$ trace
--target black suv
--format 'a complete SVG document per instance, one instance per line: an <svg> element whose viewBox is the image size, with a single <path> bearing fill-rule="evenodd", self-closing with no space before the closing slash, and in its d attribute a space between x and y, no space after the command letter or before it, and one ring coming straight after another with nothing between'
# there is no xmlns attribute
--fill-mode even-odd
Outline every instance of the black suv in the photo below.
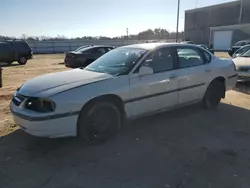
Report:
<svg viewBox="0 0 250 188"><path fill-rule="evenodd" d="M25 65L26 64L28 59L31 59L33 54L31 49L30 47L25 41L21 40L8 40L6 41L0 42L0 62L4 62L10 64L11 64L15 61L19 61L17 62L21 65Z"/></svg>
<svg viewBox="0 0 250 188"><path fill-rule="evenodd" d="M91 46L83 46L73 51L67 52L65 55L65 60L64 58L65 66L67 67L76 68L81 67L85 67L90 64L97 59L103 55L111 50L115 49L114 48L113 46L103 45L95 45Z"/></svg>

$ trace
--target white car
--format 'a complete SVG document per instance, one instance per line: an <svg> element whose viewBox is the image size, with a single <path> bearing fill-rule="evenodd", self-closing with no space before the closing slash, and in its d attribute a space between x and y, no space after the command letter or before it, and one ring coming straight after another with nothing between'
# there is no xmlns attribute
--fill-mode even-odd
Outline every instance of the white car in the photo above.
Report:
<svg viewBox="0 0 250 188"><path fill-rule="evenodd" d="M250 49L247 50L247 51L240 54L236 57L233 60L235 64L238 75L238 81L250 81Z"/></svg>
<svg viewBox="0 0 250 188"><path fill-rule="evenodd" d="M125 118L130 119L197 102L202 102L209 109L215 108L219 103L221 99L225 97L225 92L235 86L237 79L237 74L232 60L228 59L220 59L204 49L191 44L146 43L121 47L109 52L95 61L90 65L83 69L77 69L45 75L29 80L16 91L10 106L14 120L23 130L33 135L53 138L57 137L76 136L83 136L88 142L96 142L103 141L115 135L120 128Z"/></svg>

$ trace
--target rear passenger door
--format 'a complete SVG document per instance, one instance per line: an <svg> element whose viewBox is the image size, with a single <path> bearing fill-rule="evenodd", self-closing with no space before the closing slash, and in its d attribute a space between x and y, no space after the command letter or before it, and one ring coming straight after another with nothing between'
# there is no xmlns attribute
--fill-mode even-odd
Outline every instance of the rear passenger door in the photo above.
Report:
<svg viewBox="0 0 250 188"><path fill-rule="evenodd" d="M179 104L183 104L196 101L202 99L206 90L206 82L209 75L206 73L209 73L209 66L207 60L202 52L202 50L196 47L186 46L188 47L178 47L177 46L176 51L178 62L178 74L179 96Z"/></svg>

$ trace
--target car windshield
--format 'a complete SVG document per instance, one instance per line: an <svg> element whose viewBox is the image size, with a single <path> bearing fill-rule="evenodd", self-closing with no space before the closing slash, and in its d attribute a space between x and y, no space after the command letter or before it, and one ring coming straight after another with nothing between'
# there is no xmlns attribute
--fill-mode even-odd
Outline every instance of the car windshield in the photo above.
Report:
<svg viewBox="0 0 250 188"><path fill-rule="evenodd" d="M81 47L76 51L79 52L84 52L88 50L94 48L91 46L88 46L84 47L81 48Z"/></svg>
<svg viewBox="0 0 250 188"><path fill-rule="evenodd" d="M113 50L102 56L84 69L87 70L97 72L107 73L113 75L119 75L128 73L134 66L138 60L139 59L145 54L147 50L143 49L135 48L120 48Z"/></svg>
<svg viewBox="0 0 250 188"><path fill-rule="evenodd" d="M250 57L250 49L240 55L240 57Z"/></svg>
<svg viewBox="0 0 250 188"><path fill-rule="evenodd" d="M243 47L238 50L234 53L234 56L237 56L245 52L250 49L250 46L246 46L244 47Z"/></svg>
<svg viewBox="0 0 250 188"><path fill-rule="evenodd" d="M246 45L246 42L244 41L240 41L236 43L235 42L235 46L242 46Z"/></svg>

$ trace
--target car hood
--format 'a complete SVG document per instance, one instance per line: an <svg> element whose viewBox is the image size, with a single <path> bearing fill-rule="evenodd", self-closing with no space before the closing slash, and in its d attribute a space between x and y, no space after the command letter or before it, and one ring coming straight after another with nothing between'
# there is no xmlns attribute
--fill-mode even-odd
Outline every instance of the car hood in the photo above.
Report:
<svg viewBox="0 0 250 188"><path fill-rule="evenodd" d="M19 90L20 94L25 96L40 97L48 97L75 87L93 83L95 82L113 78L113 76L105 73L101 73L89 71L81 69L76 69L72 70L66 71L61 72L48 74L41 76L37 77L26 82L23 85Z"/></svg>
<svg viewBox="0 0 250 188"><path fill-rule="evenodd" d="M233 63L234 62L236 67L246 67L250 66L250 58L242 57L237 57L233 59Z"/></svg>

